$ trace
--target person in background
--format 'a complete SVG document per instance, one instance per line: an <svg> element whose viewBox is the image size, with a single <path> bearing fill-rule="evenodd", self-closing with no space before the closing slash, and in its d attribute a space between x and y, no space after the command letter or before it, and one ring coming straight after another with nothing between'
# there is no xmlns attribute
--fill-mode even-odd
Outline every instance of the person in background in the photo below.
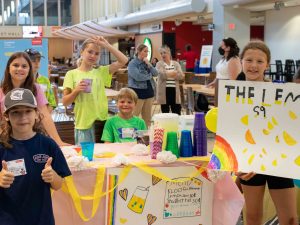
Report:
<svg viewBox="0 0 300 225"><path fill-rule="evenodd" d="M159 60L155 57L151 59L151 63L153 67L156 67L156 65Z"/></svg>
<svg viewBox="0 0 300 225"><path fill-rule="evenodd" d="M68 71L65 77L63 87L63 97L62 101L64 106L68 106L74 102L75 102L74 113L75 111L75 143L80 145L80 142L101 142L95 139L95 129L101 129L97 126L103 127L108 116L108 101L105 92L105 87L111 87L112 74L125 65L128 59L122 52L115 48L105 39L101 36L97 36L84 41L81 48L80 54L80 58L78 61L78 68ZM96 67L100 58L100 54L101 48L104 48L111 52L115 57L117 61L109 65ZM102 135L102 130L100 130L100 139Z"/></svg>
<svg viewBox="0 0 300 225"><path fill-rule="evenodd" d="M246 211L246 220L247 224L256 225L262 225L263 207L263 202L266 183L268 184L269 191L277 212L279 223L280 224L298 225L297 214L296 194L293 179L279 177L267 175L257 174L253 172L248 173L237 173L240 179L245 199ZM264 72L269 66L271 56L270 51L264 42L260 41L250 41L244 48L241 54L242 68L247 81L258 81L262 82L265 81L264 76Z"/></svg>
<svg viewBox="0 0 300 225"><path fill-rule="evenodd" d="M192 46L189 44L188 43L185 47L186 51L183 54L183 59L187 60L186 61L186 72L194 72L195 64L197 60L198 56L197 57L196 51L195 53L192 49Z"/></svg>
<svg viewBox="0 0 300 225"><path fill-rule="evenodd" d="M215 87L218 78L219 79L236 80L239 74L241 73L242 69L240 60L239 55L239 48L236 41L232 38L229 37L222 40L221 44L219 48L219 52L222 57L221 59L216 66L216 77L213 82L210 83L206 86L211 87Z"/></svg>
<svg viewBox="0 0 300 225"><path fill-rule="evenodd" d="M36 84L34 78L32 70L32 66L31 61L27 53L23 52L17 52L12 54L7 63L3 79L1 83L0 94L0 119L2 115L4 110L4 96L10 91L15 88L25 88L30 90L36 96L39 112L43 115L42 123L48 135L55 140L58 145L70 145L63 142L58 134L54 123L50 113L49 112L47 106L48 103L40 86L41 85Z"/></svg>
<svg viewBox="0 0 300 225"><path fill-rule="evenodd" d="M300 67L295 74L293 78L293 82L296 83L300 83Z"/></svg>
<svg viewBox="0 0 300 225"><path fill-rule="evenodd" d="M171 51L168 46L164 45L159 50L162 60L157 63L156 68L158 72L156 99L158 104L161 104L161 109L162 113L169 113L171 108L171 112L180 115L181 113L181 103L179 83L180 80L183 80L184 76L180 64L176 61L171 60Z"/></svg>
<svg viewBox="0 0 300 225"><path fill-rule="evenodd" d="M51 85L53 92L53 94L55 98L55 101L58 105L59 101L58 94L58 90L57 85L59 85L54 83L56 82L53 82L51 83L51 73L53 68L53 64L52 66L51 61L49 61L48 68L48 78L51 84Z"/></svg>
<svg viewBox="0 0 300 225"><path fill-rule="evenodd" d="M0 135L0 218L0 224L11 225L55 225L52 207L50 188L57 190L61 188L63 182L63 178L71 174L63 154L58 145L50 138L45 136L40 124L41 120L36 99L30 90L21 88L16 88L7 93L4 100L4 107L5 105L3 131ZM18 164L18 169L15 165Z"/></svg>
<svg viewBox="0 0 300 225"><path fill-rule="evenodd" d="M32 68L33 74L35 78L36 83L38 83L43 91L48 102L48 109L50 113L51 113L53 109L57 106L56 97L55 99L53 88L50 83L48 76L43 76L38 72L40 68L41 62L41 58L45 58L40 54L40 52L34 49L30 48L23 51L26 52L29 56L32 64Z"/></svg>
<svg viewBox="0 0 300 225"><path fill-rule="evenodd" d="M122 88L119 92L117 99L117 106L119 111L117 115L110 118L106 121L101 140L106 143L125 142L137 142L135 137L138 130L146 130L147 127L143 119L133 115L133 112L138 100L136 93L132 89L128 88Z"/></svg>
<svg viewBox="0 0 300 225"><path fill-rule="evenodd" d="M151 111L155 93L155 82L152 76L157 76L158 72L152 65L147 58L148 54L148 48L145 44L140 44L137 48L136 57L129 62L128 67L128 86L135 91L138 97L138 100L134 111L134 115L138 116L141 114L148 127L150 126L151 120Z"/></svg>

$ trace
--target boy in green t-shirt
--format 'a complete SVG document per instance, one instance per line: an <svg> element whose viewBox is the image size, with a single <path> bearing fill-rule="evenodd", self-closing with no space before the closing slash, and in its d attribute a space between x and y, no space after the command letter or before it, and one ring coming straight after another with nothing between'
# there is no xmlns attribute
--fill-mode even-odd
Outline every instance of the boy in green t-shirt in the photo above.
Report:
<svg viewBox="0 0 300 225"><path fill-rule="evenodd" d="M137 130L146 130L147 128L144 120L140 118L133 115L134 109L137 103L138 98L136 94L132 89L126 88L122 88L119 93L117 97L117 106L119 111L117 115L110 118L106 121L101 140L106 143L125 142L136 142L135 135Z"/></svg>

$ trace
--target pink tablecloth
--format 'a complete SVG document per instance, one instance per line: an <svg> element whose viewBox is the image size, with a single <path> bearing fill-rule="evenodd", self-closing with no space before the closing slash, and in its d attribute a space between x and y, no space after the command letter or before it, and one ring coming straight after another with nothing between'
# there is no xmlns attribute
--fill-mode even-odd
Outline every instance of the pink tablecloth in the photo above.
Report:
<svg viewBox="0 0 300 225"><path fill-rule="evenodd" d="M244 203L243 198L229 174L227 174L224 178L216 183L214 191L213 212L213 225L235 225ZM105 225L105 197L102 198L97 212L93 218L86 222L82 221L75 209L72 200L69 195L60 190L53 193L53 204L55 219L57 225ZM89 195L93 193L96 176L96 169L90 169L86 170L73 172L73 177L77 190L80 195ZM83 211L88 218L92 211L92 206L91 201L82 201ZM175 163L171 166L176 166L181 163Z"/></svg>

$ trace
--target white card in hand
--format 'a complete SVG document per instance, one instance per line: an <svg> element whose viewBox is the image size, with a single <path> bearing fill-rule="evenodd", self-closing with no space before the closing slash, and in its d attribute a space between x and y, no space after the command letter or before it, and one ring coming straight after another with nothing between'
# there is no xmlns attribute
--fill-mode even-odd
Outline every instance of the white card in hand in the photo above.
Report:
<svg viewBox="0 0 300 225"><path fill-rule="evenodd" d="M15 176L19 176L27 174L26 170L25 163L24 159L16 159L18 160L7 161L7 163L8 171L12 172L14 175Z"/></svg>

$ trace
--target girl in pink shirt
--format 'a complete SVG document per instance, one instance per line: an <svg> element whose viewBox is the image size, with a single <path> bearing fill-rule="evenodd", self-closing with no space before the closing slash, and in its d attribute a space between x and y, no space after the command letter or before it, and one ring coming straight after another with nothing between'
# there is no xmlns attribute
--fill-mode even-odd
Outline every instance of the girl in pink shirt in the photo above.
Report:
<svg viewBox="0 0 300 225"><path fill-rule="evenodd" d="M9 59L6 66L4 77L1 83L0 94L0 99L1 105L0 103L1 112L0 119L4 110L3 105L4 96L10 91L15 88L24 88L29 89L33 93L37 100L38 108L39 112L43 115L42 123L45 129L49 136L55 140L58 145L68 145L62 141L58 134L55 126L51 116L47 108L47 101L44 95L42 90L40 89L39 85L35 84L34 77L32 71L32 66L31 61L27 53L21 52L15 52Z"/></svg>

